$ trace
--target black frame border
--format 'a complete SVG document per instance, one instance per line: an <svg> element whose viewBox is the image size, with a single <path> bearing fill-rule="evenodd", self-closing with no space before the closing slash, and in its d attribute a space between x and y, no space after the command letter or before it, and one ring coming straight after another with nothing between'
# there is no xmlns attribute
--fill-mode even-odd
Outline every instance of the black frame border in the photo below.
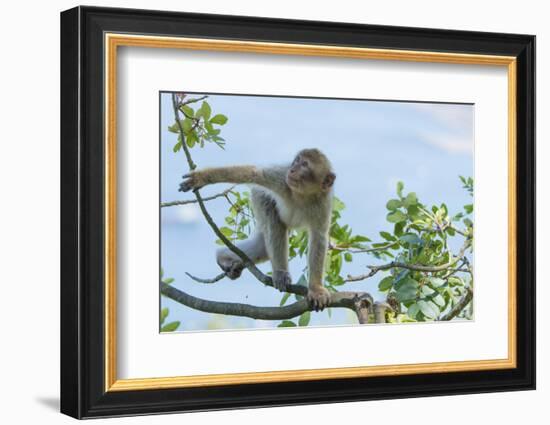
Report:
<svg viewBox="0 0 550 425"><path fill-rule="evenodd" d="M203 14L80 6L61 12L61 412L76 418L83 418L305 404L535 389L535 36L529 35L445 30ZM104 185L104 36L105 32L129 33L307 44L513 56L517 58L517 366L513 369L309 381L234 385L214 387L105 392L104 379Z"/></svg>

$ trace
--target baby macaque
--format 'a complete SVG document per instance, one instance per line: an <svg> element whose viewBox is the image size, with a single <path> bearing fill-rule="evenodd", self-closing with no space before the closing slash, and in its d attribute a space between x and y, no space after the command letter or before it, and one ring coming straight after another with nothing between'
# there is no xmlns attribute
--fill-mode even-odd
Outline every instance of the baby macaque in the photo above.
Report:
<svg viewBox="0 0 550 425"><path fill-rule="evenodd" d="M184 180L180 186L180 191L194 190L210 184L221 183L252 184L251 200L257 224L255 234L248 239L236 244L255 264L270 259L272 266L272 278L274 287L282 291L292 282L288 269L288 229L305 228L309 233L309 250L308 263L309 277L307 298L311 306L317 311L324 309L330 303L330 293L323 285L324 264L328 245L328 235L331 217L333 189L335 175L328 159L319 149L304 149L297 154L291 164L261 168L253 166L238 166L211 168L194 171L184 176ZM217 262L227 276L233 279L239 278L244 267L242 260L225 246L217 251Z"/></svg>

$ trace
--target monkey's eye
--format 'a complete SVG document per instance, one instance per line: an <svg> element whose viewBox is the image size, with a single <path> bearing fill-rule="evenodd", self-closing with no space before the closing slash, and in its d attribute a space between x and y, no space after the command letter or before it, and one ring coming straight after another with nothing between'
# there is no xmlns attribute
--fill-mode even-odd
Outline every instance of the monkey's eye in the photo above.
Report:
<svg viewBox="0 0 550 425"><path fill-rule="evenodd" d="M308 167L309 165L310 164L306 161L302 161L301 165L305 167Z"/></svg>

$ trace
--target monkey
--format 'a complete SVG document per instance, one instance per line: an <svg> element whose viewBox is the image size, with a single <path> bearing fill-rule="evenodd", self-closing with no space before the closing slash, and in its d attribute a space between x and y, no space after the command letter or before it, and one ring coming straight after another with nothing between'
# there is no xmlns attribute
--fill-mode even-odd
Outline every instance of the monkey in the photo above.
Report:
<svg viewBox="0 0 550 425"><path fill-rule="evenodd" d="M330 303L330 293L323 285L323 277L328 246L329 232L332 208L333 188L336 176L327 157L319 149L304 149L299 152L290 164L258 168L250 165L209 168L194 171L184 176L179 190L185 192L201 188L211 184L220 183L251 184L251 202L256 222L255 233L248 239L236 244L255 264L270 260L272 268L272 281L275 288L283 292L293 282L288 269L288 238L290 229L303 228L308 231L309 239L308 267L309 273L307 299L314 311L322 310ZM243 260L225 246L216 252L217 263L230 279L238 279L244 268Z"/></svg>

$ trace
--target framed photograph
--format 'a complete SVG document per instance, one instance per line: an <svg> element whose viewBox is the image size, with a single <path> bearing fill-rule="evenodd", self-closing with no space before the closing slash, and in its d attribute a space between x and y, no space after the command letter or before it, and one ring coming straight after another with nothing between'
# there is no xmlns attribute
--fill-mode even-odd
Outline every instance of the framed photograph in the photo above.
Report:
<svg viewBox="0 0 550 425"><path fill-rule="evenodd" d="M61 412L80 418L535 389L535 36L89 7L78 7L61 13L61 189L62 193L61 368Z"/></svg>

